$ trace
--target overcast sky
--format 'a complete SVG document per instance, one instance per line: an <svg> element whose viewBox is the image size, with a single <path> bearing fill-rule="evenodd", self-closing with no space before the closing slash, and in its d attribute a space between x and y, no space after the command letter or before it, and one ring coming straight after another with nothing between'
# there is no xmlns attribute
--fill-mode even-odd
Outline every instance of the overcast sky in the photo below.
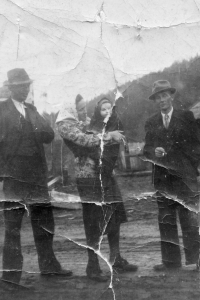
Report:
<svg viewBox="0 0 200 300"><path fill-rule="evenodd" d="M116 88L129 81L153 71L157 71L169 66L175 61L179 61L193 57L200 53L200 0L100 0L0 0L0 85L7 79L7 70L17 67L24 67L34 82L34 97L35 103L39 110L57 111L63 102L72 104L76 95L79 93L89 100L100 94ZM43 92L47 93L47 97L42 96Z"/></svg>

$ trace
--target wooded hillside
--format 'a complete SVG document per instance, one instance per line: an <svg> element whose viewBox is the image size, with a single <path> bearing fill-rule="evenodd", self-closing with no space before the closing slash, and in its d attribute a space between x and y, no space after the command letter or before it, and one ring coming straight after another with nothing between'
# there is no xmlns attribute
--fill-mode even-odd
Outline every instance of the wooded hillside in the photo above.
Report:
<svg viewBox="0 0 200 300"><path fill-rule="evenodd" d="M153 82L160 79L165 79L170 81L171 85L177 89L177 92L174 101L174 106L177 108L186 109L200 100L200 57L197 56L189 61L176 62L171 67L167 68L160 72L152 73L132 82L125 84L128 86L123 94L123 98L118 99L117 103L118 111L120 117L124 125L128 138L132 140L140 142L144 139L144 126L146 119L156 111L156 108L153 102L148 100L148 98L151 93ZM101 95L88 103L88 113L91 115L96 102L104 96L114 99L114 94L112 90L106 95Z"/></svg>

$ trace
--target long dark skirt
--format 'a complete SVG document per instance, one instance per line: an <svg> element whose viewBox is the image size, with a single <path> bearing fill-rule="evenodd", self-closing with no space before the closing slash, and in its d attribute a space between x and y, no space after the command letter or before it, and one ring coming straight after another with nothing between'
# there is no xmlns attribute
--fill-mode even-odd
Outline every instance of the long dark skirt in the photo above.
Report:
<svg viewBox="0 0 200 300"><path fill-rule="evenodd" d="M121 223L126 222L127 220L125 209L120 191L115 178L112 177L103 181L105 182L101 184L101 181L97 178L77 178L77 186L82 203L83 213L83 218L86 236L88 245L94 246L98 247L99 240L102 235L110 233L115 232Z"/></svg>

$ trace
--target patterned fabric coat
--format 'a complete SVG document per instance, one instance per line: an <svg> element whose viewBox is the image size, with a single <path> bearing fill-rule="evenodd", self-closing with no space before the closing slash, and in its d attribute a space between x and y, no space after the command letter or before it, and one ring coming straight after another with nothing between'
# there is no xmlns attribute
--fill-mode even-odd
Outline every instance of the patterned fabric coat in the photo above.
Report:
<svg viewBox="0 0 200 300"><path fill-rule="evenodd" d="M88 134L84 133L87 127L87 123L77 121L75 118L70 118L59 122L57 126L58 126L58 130L65 143L75 156L75 178L94 178L96 175L95 164L94 160L92 156L95 152L100 144L100 138L98 134Z"/></svg>

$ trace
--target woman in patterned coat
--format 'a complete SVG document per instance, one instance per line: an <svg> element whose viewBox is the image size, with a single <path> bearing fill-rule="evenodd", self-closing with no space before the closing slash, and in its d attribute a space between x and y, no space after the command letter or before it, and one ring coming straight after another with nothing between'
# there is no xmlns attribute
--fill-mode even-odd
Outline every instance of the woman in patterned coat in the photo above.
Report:
<svg viewBox="0 0 200 300"><path fill-rule="evenodd" d="M104 98L98 103L89 127L87 132L87 125L79 121L74 117L68 115L64 120L59 121L60 117L57 120L59 132L67 146L73 151L76 161L76 176L77 186L82 203L84 224L88 248L88 264L86 270L87 276L92 279L98 281L104 281L109 278L103 275L99 265L98 254L104 234L107 234L110 251L110 255L109 264L111 269L120 272L137 270L137 266L130 264L120 256L119 244L120 232L120 224L127 221L125 210L120 191L113 176L113 169L115 165L119 150L119 144L124 137L121 133L121 124L114 110L107 123L108 124L104 124L104 119L100 113L102 106L109 106L112 112L112 105L110 101Z"/></svg>

